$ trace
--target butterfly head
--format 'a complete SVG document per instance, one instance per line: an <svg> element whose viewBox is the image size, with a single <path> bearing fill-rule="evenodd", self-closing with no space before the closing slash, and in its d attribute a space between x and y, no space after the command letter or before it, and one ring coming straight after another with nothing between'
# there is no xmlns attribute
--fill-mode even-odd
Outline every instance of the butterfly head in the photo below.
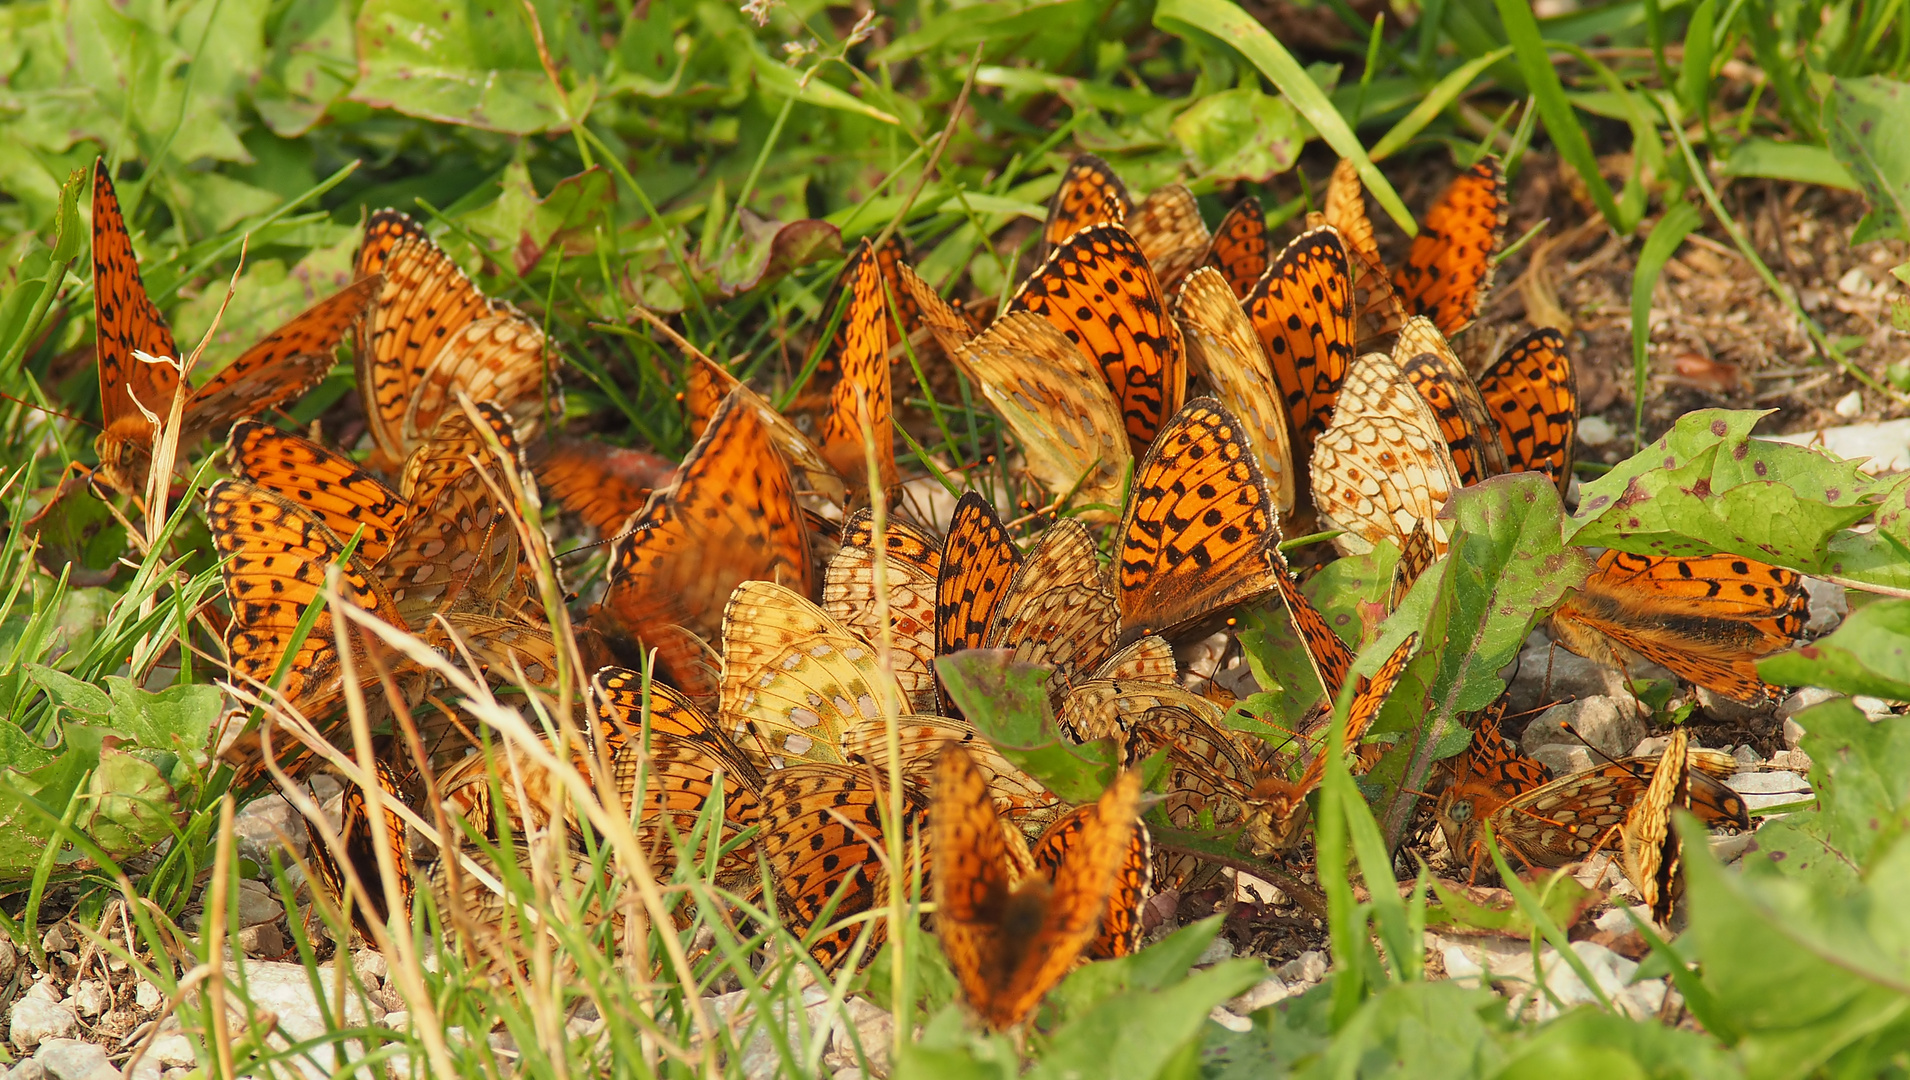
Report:
<svg viewBox="0 0 1910 1080"><path fill-rule="evenodd" d="M1257 856L1264 857L1289 850L1297 844L1309 817L1306 796L1314 785L1294 782L1282 776L1271 776L1258 781L1247 795L1245 838L1251 851Z"/></svg>

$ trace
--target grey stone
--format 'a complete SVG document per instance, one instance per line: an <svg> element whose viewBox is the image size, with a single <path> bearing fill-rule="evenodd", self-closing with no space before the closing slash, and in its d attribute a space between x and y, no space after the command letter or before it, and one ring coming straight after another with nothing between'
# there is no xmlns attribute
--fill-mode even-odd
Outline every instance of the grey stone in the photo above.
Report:
<svg viewBox="0 0 1910 1080"><path fill-rule="evenodd" d="M1858 695L1851 699L1852 703L1870 719L1874 721L1893 714L1892 706L1882 699L1865 695Z"/></svg>
<svg viewBox="0 0 1910 1080"><path fill-rule="evenodd" d="M851 997L844 1001L842 1010L830 1019L831 1037L830 1049L822 1061L825 1066L838 1071L853 1069L871 1077L886 1077L889 1073L889 1048L894 1036L893 1019L889 1012L860 997Z"/></svg>
<svg viewBox="0 0 1910 1080"><path fill-rule="evenodd" d="M42 945L47 952L60 952L74 949L74 935L64 922L55 924L48 929L43 936Z"/></svg>
<svg viewBox="0 0 1910 1080"><path fill-rule="evenodd" d="M360 949L352 955L352 963L360 978L368 984L384 981L388 977L389 969L388 962L382 953L375 949Z"/></svg>
<svg viewBox="0 0 1910 1080"><path fill-rule="evenodd" d="M175 1032L161 1035L155 1038L146 1056L165 1066L191 1068L197 1063L197 1050L191 1038L181 1033Z"/></svg>
<svg viewBox="0 0 1910 1080"><path fill-rule="evenodd" d="M313 996L312 985L305 968L301 964L267 961L247 961L244 966L244 979L255 1007L276 1014L280 1031L290 1040L298 1041L324 1034L326 1027ZM380 1019L386 1011L375 1002L366 1002L351 985L347 976L343 1021L348 1026L361 1025ZM319 983L329 998L338 973L332 963L319 968ZM238 967L228 962L226 968L229 978L239 979Z"/></svg>
<svg viewBox="0 0 1910 1080"><path fill-rule="evenodd" d="M1809 618L1804 629L1807 634L1820 635L1835 629L1847 615L1849 610L1846 587L1838 584L1804 576L1803 583L1809 598Z"/></svg>
<svg viewBox="0 0 1910 1080"><path fill-rule="evenodd" d="M1775 753L1768 762L1772 768L1792 771L1801 775L1808 775L1812 764L1810 756L1802 750L1789 749Z"/></svg>
<svg viewBox="0 0 1910 1080"><path fill-rule="evenodd" d="M32 1049L48 1039L67 1038L78 1032L79 1018L71 1007L28 994L23 996L12 1006L9 1022L9 1038L13 1045L23 1051Z"/></svg>
<svg viewBox="0 0 1910 1080"><path fill-rule="evenodd" d="M1807 780L1797 773L1789 771L1742 772L1727 779L1726 784L1741 795L1748 809L1752 811L1799 802L1809 798L1813 792Z"/></svg>
<svg viewBox="0 0 1910 1080"><path fill-rule="evenodd" d="M1541 638L1541 643L1527 646L1520 654L1517 673L1509 693L1509 711L1515 713L1526 712L1563 699L1597 697L1631 698L1625 673L1578 656Z"/></svg>
<svg viewBox="0 0 1910 1080"><path fill-rule="evenodd" d="M126 1075L132 1080L163 1080L167 1071L161 1064L148 1058L142 1058L134 1065L131 1073Z"/></svg>
<svg viewBox="0 0 1910 1080"><path fill-rule="evenodd" d="M0 986L11 980L18 963L18 952L12 942L4 937L0 937Z"/></svg>
<svg viewBox="0 0 1910 1080"><path fill-rule="evenodd" d="M1696 687L1695 696L1699 710L1706 716L1718 721L1729 723L1751 723L1771 715L1773 709L1767 704L1748 704L1714 693L1705 687Z"/></svg>
<svg viewBox="0 0 1910 1080"><path fill-rule="evenodd" d="M1813 706L1840 696L1836 691L1818 687L1805 687L1797 690L1781 701L1777 709L1777 715L1787 721L1800 712Z"/></svg>
<svg viewBox="0 0 1910 1080"><path fill-rule="evenodd" d="M237 853L259 865L264 873L269 874L272 853L289 848L302 857L308 852L309 840L303 817L280 795L275 793L253 801L234 816L234 832L237 838ZM281 861L289 866L293 860L281 857Z"/></svg>
<svg viewBox="0 0 1910 1080"><path fill-rule="evenodd" d="M134 996L135 1005L140 1009L149 1012L158 1010L164 1002L164 996L154 983L146 980L141 980L135 985Z"/></svg>
<svg viewBox="0 0 1910 1080"><path fill-rule="evenodd" d="M1551 770L1554 776L1565 776L1592 768L1595 763L1592 752L1582 745L1570 745L1559 743L1547 743L1536 748L1528 754Z"/></svg>
<svg viewBox="0 0 1910 1080"><path fill-rule="evenodd" d="M1280 966L1273 974L1291 987L1296 987L1300 984L1310 984L1320 982L1327 970L1327 958L1323 952L1316 950L1309 950Z"/></svg>
<svg viewBox="0 0 1910 1080"><path fill-rule="evenodd" d="M282 935L274 923L265 923L246 927L237 934L237 943L247 957L274 957L282 955L288 950Z"/></svg>
<svg viewBox="0 0 1910 1080"><path fill-rule="evenodd" d="M1806 733L1803 727L1794 719L1787 718L1783 722L1783 737L1789 753L1803 753L1800 748L1802 739Z"/></svg>
<svg viewBox="0 0 1910 1080"><path fill-rule="evenodd" d="M1292 990L1282 979L1271 977L1262 981L1245 993L1227 1003L1227 1009L1236 1015L1245 1016L1284 1000L1292 994Z"/></svg>
<svg viewBox="0 0 1910 1080"><path fill-rule="evenodd" d="M169 1068L161 1075L161 1080L190 1080L193 1076L192 1070L185 1068ZM405 1075L401 1073L396 1075Z"/></svg>
<svg viewBox="0 0 1910 1080"><path fill-rule="evenodd" d="M104 983L96 979L85 979L75 984L72 989L72 1005L81 1016L90 1018L100 1016L110 1005L110 995Z"/></svg>
<svg viewBox="0 0 1910 1080"><path fill-rule="evenodd" d="M255 881L241 881L237 896L238 926L249 927L278 921L284 914L283 905L267 886Z"/></svg>
<svg viewBox="0 0 1910 1080"><path fill-rule="evenodd" d="M104 1048L76 1039L51 1039L42 1043L34 1057L54 1080L121 1080L121 1072L111 1064Z"/></svg>
<svg viewBox="0 0 1910 1080"><path fill-rule="evenodd" d="M1231 959L1234 954L1234 947L1231 941L1224 937L1216 937L1203 952L1195 962L1196 966L1201 966L1217 964Z"/></svg>
<svg viewBox="0 0 1910 1080"><path fill-rule="evenodd" d="M1670 742L1670 736L1654 735L1641 740L1631 751L1631 756L1638 757L1647 757L1661 755Z"/></svg>
<svg viewBox="0 0 1910 1080"><path fill-rule="evenodd" d="M1756 766L1763 760L1753 747L1747 745L1738 747L1732 751L1733 758L1739 763L1740 767L1747 770Z"/></svg>
<svg viewBox="0 0 1910 1080"><path fill-rule="evenodd" d="M1535 754L1538 747L1550 744L1587 745L1611 758L1622 757L1648 733L1631 700L1600 696L1560 704L1549 709L1529 723L1520 741L1527 755Z"/></svg>
<svg viewBox="0 0 1910 1080"><path fill-rule="evenodd" d="M27 1059L19 1063L5 1074L8 1080L46 1080L49 1074L44 1065L32 1059Z"/></svg>

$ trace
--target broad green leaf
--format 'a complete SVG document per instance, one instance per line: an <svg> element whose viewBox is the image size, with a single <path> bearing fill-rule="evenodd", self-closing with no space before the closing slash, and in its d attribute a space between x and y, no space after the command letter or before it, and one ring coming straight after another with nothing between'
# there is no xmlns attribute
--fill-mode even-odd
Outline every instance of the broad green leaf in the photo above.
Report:
<svg viewBox="0 0 1910 1080"><path fill-rule="evenodd" d="M29 797L56 815L61 814L79 792L81 781L99 763L97 753L69 751L46 764L29 770L6 769L0 772L0 883L19 883L29 878L45 851L53 828L44 816L22 801Z"/></svg>
<svg viewBox="0 0 1910 1080"><path fill-rule="evenodd" d="M1643 1080L1654 1077L1678 1077L1682 1080L1737 1080L1744 1075L1740 1067L1711 1037L1697 1032L1629 1018L1588 1008L1574 1010L1530 1033L1530 1038L1510 1049L1513 1058L1495 1075L1495 1080Z"/></svg>
<svg viewBox="0 0 1910 1080"><path fill-rule="evenodd" d="M1214 916L1191 923L1128 956L1087 965L1070 974L1051 994L1047 1006L1062 1022L1083 1014L1108 998L1121 993L1158 991L1182 980L1224 927L1224 918Z"/></svg>
<svg viewBox="0 0 1910 1080"><path fill-rule="evenodd" d="M1492 1076L1505 1055L1495 1039L1488 1020L1503 1013L1502 999L1490 990L1463 986L1448 979L1434 982L1418 981L1389 985L1362 1004L1341 1029L1322 1055L1319 1076L1376 1076L1446 1078Z"/></svg>
<svg viewBox="0 0 1910 1080"><path fill-rule="evenodd" d="M807 104L854 113L891 125L901 123L896 117L872 106L825 81L818 71L805 78L795 70L761 53L754 53L757 76L766 91L781 97L790 97Z"/></svg>
<svg viewBox="0 0 1910 1080"><path fill-rule="evenodd" d="M1768 680L1783 686L1818 686L1854 695L1863 694L1894 700L1910 700L1910 601L1880 599L1853 610L1832 634L1760 662L1759 671Z"/></svg>
<svg viewBox="0 0 1910 1080"><path fill-rule="evenodd" d="M106 680L112 699L110 717L112 730L135 739L141 746L171 752L182 757L205 754L213 727L217 723L222 706L222 695L216 687L201 683L173 686L157 692L146 691L121 676L109 676Z"/></svg>
<svg viewBox="0 0 1910 1080"><path fill-rule="evenodd" d="M567 260L588 255L595 251L592 223L602 223L602 213L616 201L611 173L598 166L559 181L546 195L539 196L521 157L504 170L498 199L480 210L463 215L461 221L477 235L495 242L519 277L528 276L554 246L565 246Z"/></svg>
<svg viewBox="0 0 1910 1080"><path fill-rule="evenodd" d="M77 206L80 196L88 181L84 170L72 170L61 189L55 221L55 239L52 252L52 261L56 264L69 263L78 258L82 250L86 227L80 218Z"/></svg>
<svg viewBox="0 0 1910 1080"><path fill-rule="evenodd" d="M346 0L292 0L275 20L271 52L252 100L260 115L275 134L288 139L304 135L322 120L330 106L352 88L357 61L353 32L352 5Z"/></svg>
<svg viewBox="0 0 1910 1080"><path fill-rule="evenodd" d="M1817 793L1818 809L1792 818L1816 820L1824 840L1848 865L1861 871L1887 849L1902 846L1902 838L1910 829L1910 719L1892 716L1873 722L1847 700L1837 699L1803 711L1794 718L1806 733L1801 746L1812 758L1812 784ZM1781 867L1787 874L1796 872L1791 867Z"/></svg>
<svg viewBox="0 0 1910 1080"><path fill-rule="evenodd" d="M1813 184L1845 190L1858 190L1858 183L1828 148L1806 143L1780 143L1763 137L1753 137L1739 144L1725 161L1723 175L1733 177L1757 177Z"/></svg>
<svg viewBox="0 0 1910 1080"><path fill-rule="evenodd" d="M1200 1034L1212 1009L1266 978L1266 967L1260 960L1234 959L1189 974L1161 988L1131 990L1110 996L1052 1033L1041 1057L1024 1076L1032 1080L1055 1080L1089 1076L1111 1080L1152 1080Z"/></svg>
<svg viewBox="0 0 1910 1080"><path fill-rule="evenodd" d="M359 56L359 77L349 99L423 119L511 134L531 134L564 125L566 103L542 67L522 4L477 5L463 0L367 0L358 14L355 30Z"/></svg>
<svg viewBox="0 0 1910 1080"><path fill-rule="evenodd" d="M1396 690L1376 728L1386 730L1389 715L1403 710L1418 737L1410 755L1392 753L1374 774L1392 793L1381 820L1390 846L1397 846L1415 801L1409 790L1423 790L1442 736L1460 714L1485 708L1506 686L1499 673L1514 660L1533 624L1591 569L1587 557L1560 540L1561 507L1555 486L1539 473L1521 473L1496 478L1455 493L1447 511L1453 516L1451 548L1440 574L1425 573L1386 625L1379 643L1388 650L1412 630L1424 626L1422 649L1407 677L1428 679L1423 707L1413 692Z"/></svg>
<svg viewBox="0 0 1910 1080"><path fill-rule="evenodd" d="M1426 910L1426 924L1429 929L1450 927L1461 930L1489 931L1516 938L1529 938L1536 928L1532 920L1518 904L1509 902L1503 907L1489 907L1478 903L1434 878L1430 886L1440 902ZM1586 911L1602 900L1602 894L1593 892L1568 875L1558 875L1543 895L1543 911L1559 926L1574 926Z"/></svg>
<svg viewBox="0 0 1910 1080"><path fill-rule="evenodd" d="M1417 223L1390 184L1369 159L1359 139L1316 82L1264 25L1230 0L1162 0L1155 6L1154 25L1167 32L1185 35L1189 30L1205 33L1244 55L1280 92L1286 100L1340 157L1351 160L1358 168L1363 183L1395 223L1409 235L1417 234Z"/></svg>
<svg viewBox="0 0 1910 1080"><path fill-rule="evenodd" d="M26 667L31 680L48 693L50 699L83 717L104 721L112 709L113 703L108 694L91 684L64 672L39 664L31 664Z"/></svg>
<svg viewBox="0 0 1910 1080"><path fill-rule="evenodd" d="M1871 212L1852 243L1888 237L1910 238L1910 84L1878 76L1833 79L1824 100L1823 119L1830 149L1865 194Z"/></svg>
<svg viewBox="0 0 1910 1080"><path fill-rule="evenodd" d="M1257 88L1243 87L1208 95L1179 115L1171 125L1175 137L1200 176L1218 182L1244 180L1262 184L1291 167L1305 138L1298 116L1284 100L1263 94Z"/></svg>
<svg viewBox="0 0 1910 1080"><path fill-rule="evenodd" d="M970 650L936 659L936 669L956 706L1010 761L1073 804L1097 800L1113 778L1122 755L1109 739L1076 746L1060 736L1045 686L1049 672L1035 665L1013 661L1010 650Z"/></svg>
<svg viewBox="0 0 1910 1080"><path fill-rule="evenodd" d="M1763 412L1703 410L1684 415L1661 439L1582 488L1580 504L1568 528L1571 543L1607 547L1648 555L1683 556L1728 552L1809 572L1825 572L1828 541L1839 531L1870 515L1886 484L1819 450L1752 439L1751 432Z"/></svg>
<svg viewBox="0 0 1910 1080"><path fill-rule="evenodd" d="M171 762L156 763L143 755L129 752L108 745L100 750L99 764L82 796L90 804L74 821L75 828L115 857L142 851L172 835L174 825L184 814L166 777Z"/></svg>

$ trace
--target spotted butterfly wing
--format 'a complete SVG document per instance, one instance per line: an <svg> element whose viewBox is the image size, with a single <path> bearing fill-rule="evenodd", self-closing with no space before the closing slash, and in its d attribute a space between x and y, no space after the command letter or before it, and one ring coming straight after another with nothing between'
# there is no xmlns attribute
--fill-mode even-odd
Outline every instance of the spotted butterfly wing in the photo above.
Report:
<svg viewBox="0 0 1910 1080"><path fill-rule="evenodd" d="M1781 692L1760 678L1756 660L1795 644L1809 618L1809 601L1798 573L1731 554L1679 559L1638 555L1610 550L1601 555L1592 576L1553 613L1549 625L1556 640L1575 653L1622 670L1638 657L1663 665L1690 682L1737 701L1754 704L1775 699Z"/></svg>
<svg viewBox="0 0 1910 1080"><path fill-rule="evenodd" d="M896 479L891 429L892 395L890 375L886 361L890 323L881 269L872 245L865 238L851 256L843 271L840 288L848 297L841 324L841 351L834 354L839 371L821 425L821 447L825 460L856 489L868 486L867 446L872 438L880 483L886 489L894 486Z"/></svg>
<svg viewBox="0 0 1910 1080"><path fill-rule="evenodd" d="M1333 414L1340 387L1353 360L1355 335L1352 266L1341 236L1330 227L1310 230L1284 248L1242 303L1271 364L1272 373L1288 411L1289 427L1295 454L1304 459Z"/></svg>
<svg viewBox="0 0 1910 1080"><path fill-rule="evenodd" d="M314 515L342 540L359 536L354 555L370 566L384 558L409 512L406 501L344 455L305 438L254 420L241 420L229 432L227 456L235 475L279 494Z"/></svg>
<svg viewBox="0 0 1910 1080"><path fill-rule="evenodd" d="M986 647L1012 650L1015 660L1049 667L1056 673L1048 685L1057 693L1076 672L1088 672L1101 663L1114 648L1120 629L1116 599L1098 560L1092 535L1078 520L1062 518L1040 536L1002 594L983 643Z"/></svg>
<svg viewBox="0 0 1910 1080"><path fill-rule="evenodd" d="M1259 200L1250 196L1236 203L1215 229L1206 258L1206 264L1219 270L1236 298L1244 301L1270 265L1271 254L1267 223Z"/></svg>
<svg viewBox="0 0 1910 1080"><path fill-rule="evenodd" d="M1140 789L1138 773L1123 772L1095 806L1094 817L1064 849L1053 852L1052 875L1016 882L985 777L959 747L950 747L938 761L929 816L933 883L937 906L936 932L967 1001L991 1028L1009 1028L1025 1019L1096 938L1123 867L1129 864Z"/></svg>
<svg viewBox="0 0 1910 1080"><path fill-rule="evenodd" d="M1328 703L1336 700L1349 675L1355 657L1353 651L1333 630L1325 617L1300 588L1298 582L1291 574L1284 556L1275 544L1272 550L1275 563L1275 579L1292 620L1302 639L1309 659L1319 678Z"/></svg>
<svg viewBox="0 0 1910 1080"><path fill-rule="evenodd" d="M1267 553L1278 537L1276 520L1240 424L1210 397L1189 402L1171 419L1136 472L1133 493L1121 527L1117 571L1123 639L1183 630L1217 613L1271 592L1276 586Z"/></svg>
<svg viewBox="0 0 1910 1080"><path fill-rule="evenodd" d="M1170 184L1153 191L1124 221L1153 270L1163 295L1172 293L1189 272L1205 258L1212 239L1192 192L1182 184Z"/></svg>
<svg viewBox="0 0 1910 1080"><path fill-rule="evenodd" d="M1144 822L1136 820L1126 855L1117 871L1096 938L1082 951L1089 960L1112 959L1132 954L1140 946L1143 931L1142 910L1151 893L1153 860L1151 840ZM1076 859L1093 857L1083 845L1100 842L1101 811L1099 803L1077 807L1047 827L1030 851L1035 870L1053 882L1070 869Z"/></svg>
<svg viewBox="0 0 1910 1080"><path fill-rule="evenodd" d="M544 499L555 501L606 539L620 535L627 520L646 506L655 489L668 485L677 464L652 453L591 440L567 438L535 443L528 458Z"/></svg>
<svg viewBox="0 0 1910 1080"><path fill-rule="evenodd" d="M1380 254L1371 220L1366 212L1363 184L1356 166L1348 159L1339 160L1326 189L1318 224L1330 225L1341 233L1352 261L1357 315L1356 348L1364 350L1385 340L1397 331L1407 315ZM1308 215L1309 226L1315 225L1315 215Z"/></svg>
<svg viewBox="0 0 1910 1080"><path fill-rule="evenodd" d="M687 388L682 396L689 415L689 429L701 440L725 399L733 395L739 397L765 430L769 441L782 454L801 492L817 494L833 503L842 504L845 493L844 479L827 463L820 448L768 401L716 362L698 352L690 354L684 375Z"/></svg>
<svg viewBox="0 0 1910 1080"><path fill-rule="evenodd" d="M1075 158L1064 173L1050 205L1037 256L1042 259L1082 229L1095 225L1122 222L1132 207L1132 201L1123 183L1106 162L1096 156L1084 154Z"/></svg>
<svg viewBox="0 0 1910 1080"><path fill-rule="evenodd" d="M941 541L901 521L887 521L881 546L878 552L870 510L854 513L845 526L841 544L823 576L822 607L830 615L871 644L881 644L878 596L886 598L887 624L892 637L891 665L907 696L908 711L933 713L937 701L932 663L936 652L936 616L937 590L943 555ZM884 587L878 591L877 557L882 558L881 577Z"/></svg>
<svg viewBox="0 0 1910 1080"><path fill-rule="evenodd" d="M1490 287L1496 257L1503 240L1509 205L1504 170L1496 157L1484 158L1452 182L1427 212L1405 260L1394 275L1394 283L1409 315L1425 315L1447 336L1456 335L1474 320Z"/></svg>
<svg viewBox="0 0 1910 1080"><path fill-rule="evenodd" d="M1485 402L1442 333L1426 317L1414 316L1402 326L1392 358L1435 415L1462 485L1474 484L1506 471L1506 457Z"/></svg>
<svg viewBox="0 0 1910 1080"><path fill-rule="evenodd" d="M1138 242L1119 224L1085 227L1060 244L1020 287L1009 306L1009 312L1028 311L1041 316L1062 332L1103 375L1119 405L1133 450L1143 452L1167 417L1180 405L1185 383L1185 356L1179 330L1167 311L1161 289Z"/></svg>
<svg viewBox="0 0 1910 1080"><path fill-rule="evenodd" d="M386 809L382 826L374 822L364 790L354 783L344 784L336 834L343 852L335 852L315 823L306 820L311 864L322 890L341 911L348 911L350 924L369 940L374 936L373 926L387 926L392 913L381 864L377 857L374 831L383 827L397 876L396 885L402 923L409 925L415 886L406 838L406 823L400 815ZM376 780L384 800L409 803L406 785L389 761L376 761ZM354 877L364 892L350 888Z"/></svg>
<svg viewBox="0 0 1910 1080"><path fill-rule="evenodd" d="M1220 272L1204 266L1188 276L1175 300L1174 312L1181 325L1191 370L1206 380L1224 406L1245 424L1254 458L1275 509L1282 515L1291 513L1297 498L1297 482L1286 401L1273 377L1265 350L1251 323Z"/></svg>
<svg viewBox="0 0 1910 1080"><path fill-rule="evenodd" d="M1478 380L1478 387L1489 414L1494 418L1509 470L1544 472L1564 493L1569 484L1576 436L1578 406L1575 373L1561 333L1544 327L1515 342Z"/></svg>
<svg viewBox="0 0 1910 1080"><path fill-rule="evenodd" d="M103 158L95 161L92 203L92 251L97 358L104 429L130 441L149 442L151 428L140 407L164 417L177 386L178 370L168 365L136 361L134 351L182 360L171 331L146 291L110 173Z"/></svg>
<svg viewBox="0 0 1910 1080"><path fill-rule="evenodd" d="M1389 356L1372 352L1359 358L1348 371L1331 424L1315 444L1311 461L1312 492L1323 523L1343 531L1333 542L1344 555L1362 554L1383 540L1405 548L1408 538L1422 525L1429 529L1434 557L1446 552L1446 526L1436 516L1460 482L1436 417Z"/></svg>

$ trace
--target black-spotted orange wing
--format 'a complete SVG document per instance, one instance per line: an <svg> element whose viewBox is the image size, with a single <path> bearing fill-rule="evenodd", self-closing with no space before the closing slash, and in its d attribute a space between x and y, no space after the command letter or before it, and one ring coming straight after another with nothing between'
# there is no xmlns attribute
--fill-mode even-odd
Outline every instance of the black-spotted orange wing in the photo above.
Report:
<svg viewBox="0 0 1910 1080"><path fill-rule="evenodd" d="M1503 239L1509 206L1504 170L1496 157L1487 157L1454 180L1428 210L1403 264L1395 272L1394 283L1408 315L1426 315L1447 336L1455 335L1473 322L1489 289L1496 258Z"/></svg>
<svg viewBox="0 0 1910 1080"><path fill-rule="evenodd" d="M1075 158L1064 173L1050 206L1037 256L1042 259L1080 230L1092 225L1122 222L1132 207L1132 201L1123 183L1106 162L1093 155L1084 154Z"/></svg>
<svg viewBox="0 0 1910 1080"><path fill-rule="evenodd" d="M1256 198L1249 196L1236 204L1221 221L1214 233L1207 256L1207 263L1221 272L1237 299L1245 300L1270 265L1271 253L1267 225L1261 205Z"/></svg>
<svg viewBox="0 0 1910 1080"><path fill-rule="evenodd" d="M1496 420L1500 442L1510 470L1542 472L1553 480L1563 493L1569 484L1575 444L1578 407L1574 369L1562 334L1550 328L1538 329L1513 344L1480 378L1477 384L1489 414Z"/></svg>
<svg viewBox="0 0 1910 1080"><path fill-rule="evenodd" d="M979 493L969 492L959 501L947 537L937 583L937 654L944 655L981 647L1005 590L1024 559L990 502Z"/></svg>
<svg viewBox="0 0 1910 1080"><path fill-rule="evenodd" d="M1442 333L1424 316L1410 317L1400 330L1393 354L1394 361L1435 415L1462 485L1475 484L1506 471L1505 455L1483 398Z"/></svg>
<svg viewBox="0 0 1910 1080"><path fill-rule="evenodd" d="M341 539L349 539L362 528L356 555L370 566L382 561L407 516L407 505L398 495L348 457L305 438L257 421L243 420L233 426L228 439L228 458L235 475L278 493L317 516Z"/></svg>
<svg viewBox="0 0 1910 1080"><path fill-rule="evenodd" d="M653 453L611 445L593 440L564 438L533 445L529 461L545 500L554 500L596 530L600 538L617 537L630 517L644 508L654 490L667 485L677 465Z"/></svg>
<svg viewBox="0 0 1910 1080"><path fill-rule="evenodd" d="M1136 822L1126 858L1118 869L1096 939L1082 952L1088 959L1110 959L1128 955L1139 947L1143 930L1141 909L1151 894L1153 860L1150 839L1145 823ZM1052 823L1030 850L1035 867L1052 882L1059 877L1073 852L1085 850L1082 843L1093 840L1091 830L1099 823L1099 804L1083 804Z"/></svg>
<svg viewBox="0 0 1910 1080"><path fill-rule="evenodd" d="M1329 226L1308 231L1283 249L1243 303L1271 363L1274 376L1288 409L1295 456L1304 460L1331 417L1341 383L1353 360L1356 329L1351 263L1341 236Z"/></svg>
<svg viewBox="0 0 1910 1080"><path fill-rule="evenodd" d="M116 192L104 159L95 162L92 204L92 250L97 357L102 407L102 425L109 431L124 423L138 430L126 432L129 439L150 428L139 406L164 417L177 385L178 370L168 365L143 363L134 359L133 352L180 359L172 333L146 291Z"/></svg>
<svg viewBox="0 0 1910 1080"><path fill-rule="evenodd" d="M1300 633L1307 652L1325 691L1325 699L1330 702L1335 700L1345 683L1355 656L1345 642L1334 633L1325 617L1300 589L1299 584L1291 575L1285 558L1276 545L1272 549L1275 566L1275 578L1295 627Z"/></svg>
<svg viewBox="0 0 1910 1080"><path fill-rule="evenodd" d="M890 321L881 269L872 246L865 238L851 256L842 273L839 288L849 297L840 328L841 351L834 355L839 370L820 426L822 455L853 489L867 488L869 476L865 427L872 439L881 487L891 488L896 480L891 422L892 400L891 378L885 359Z"/></svg>
<svg viewBox="0 0 1910 1080"><path fill-rule="evenodd" d="M315 824L307 822L312 864L322 889L341 909L349 911L351 924L368 939L373 937L372 926L386 926L392 914L373 832L382 826L373 821L365 791L356 784L347 783L344 787L337 833L345 857L341 862ZM382 825L397 875L397 894L402 904L401 919L408 926L415 889L404 818L386 808ZM376 761L376 779L384 800L411 803L406 784L389 761ZM367 911L349 886L352 876L359 882L372 909Z"/></svg>
<svg viewBox="0 0 1910 1080"><path fill-rule="evenodd" d="M1159 285L1138 242L1118 223L1083 228L1054 250L1022 285L1010 304L1010 311L1027 310L1040 315L1061 331L1102 371L1113 391L1135 452L1143 452L1167 417L1181 405L1187 368L1179 328L1169 315Z"/></svg>

